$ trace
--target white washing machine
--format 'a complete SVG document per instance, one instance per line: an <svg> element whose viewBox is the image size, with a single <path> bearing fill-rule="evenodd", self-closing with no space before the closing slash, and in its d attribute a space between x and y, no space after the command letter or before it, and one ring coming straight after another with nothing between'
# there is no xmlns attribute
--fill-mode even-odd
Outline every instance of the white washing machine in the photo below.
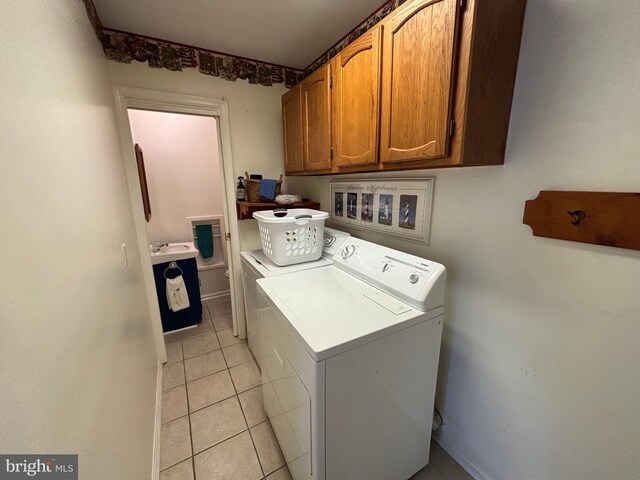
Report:
<svg viewBox="0 0 640 480"><path fill-rule="evenodd" d="M405 480L428 464L437 372L441 340L444 308L445 268L437 263L351 237L343 243L330 266L258 280L258 312L261 349L264 406L294 479L336 480L349 479Z"/></svg>
<svg viewBox="0 0 640 480"><path fill-rule="evenodd" d="M256 283L257 279L331 265L333 256L343 242L350 236L348 233L325 227L324 232L324 243L322 257L316 261L286 266L278 266L268 259L262 250L247 251L241 252L242 262L243 279L248 345L259 365L261 364L259 349L257 316Z"/></svg>

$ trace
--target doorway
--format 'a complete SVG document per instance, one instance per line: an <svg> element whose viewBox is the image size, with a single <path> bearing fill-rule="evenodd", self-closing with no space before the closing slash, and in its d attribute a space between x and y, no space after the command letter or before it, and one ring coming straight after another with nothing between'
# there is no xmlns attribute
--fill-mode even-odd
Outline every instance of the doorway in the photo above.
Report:
<svg viewBox="0 0 640 480"><path fill-rule="evenodd" d="M194 236L196 225L211 224L214 237L213 251L218 253L208 259L200 258L199 274L206 278L207 299L226 294L231 298L233 334L245 339L246 334L237 220L235 206L235 189L229 127L228 108L226 100L117 86L114 90L118 123L137 238L150 314L159 362L167 361L154 278L151 265L150 242L157 241L165 243L197 240ZM194 187L194 178L178 172L190 162L180 162L178 149L154 145L155 141L148 141L160 125L178 122L180 118L188 120L184 124L200 125L199 137L211 135L202 142L217 150L218 168L215 172L216 158L211 158L208 165L200 163L200 171L207 170L211 181L215 181L216 173L220 190L216 205L216 198L202 199L194 190L206 188L203 182ZM147 145L140 145L142 149L157 151L154 162L155 172L147 171L155 180L149 187L150 198L157 198L160 222L147 222L133 144L142 139ZM229 291L225 292L221 286L227 283L218 278L228 270ZM171 201L182 197L182 202ZM172 155L164 155L171 149Z"/></svg>
<svg viewBox="0 0 640 480"><path fill-rule="evenodd" d="M230 302L230 290L228 278L228 259L225 239L226 231L223 215L223 188L221 163L219 156L217 119L213 117L132 109L127 109L134 143L144 164L144 178L141 182L142 187L146 184L148 217L147 222L148 244L153 245L194 243L199 253L196 258L200 295L203 302L214 300L218 303Z"/></svg>

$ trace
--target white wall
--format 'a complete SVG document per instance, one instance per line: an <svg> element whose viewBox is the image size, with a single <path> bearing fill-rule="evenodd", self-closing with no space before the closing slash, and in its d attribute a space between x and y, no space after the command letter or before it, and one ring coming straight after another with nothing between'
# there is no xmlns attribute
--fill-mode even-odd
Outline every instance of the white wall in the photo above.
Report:
<svg viewBox="0 0 640 480"><path fill-rule="evenodd" d="M0 451L4 453L78 453L82 479L149 478L151 469L157 362L144 293L131 210L115 122L106 61L80 1L7 0L0 3L0 159L0 366ZM124 270L120 245L127 242L130 266Z"/></svg>
<svg viewBox="0 0 640 480"><path fill-rule="evenodd" d="M249 84L243 80L232 82L199 73L196 69L186 69L181 72L173 72L162 69L153 69L142 63L122 64L109 60L108 65L112 84L121 85L164 91L228 99L229 104L232 151L234 163L233 177L244 176L245 171L252 173L261 173L266 178L276 178L283 172L284 166L283 159L282 126L280 99L286 88L282 85L267 87ZM240 245L242 250L259 248L260 244L256 220L245 220L239 222Z"/></svg>
<svg viewBox="0 0 640 480"><path fill-rule="evenodd" d="M427 247L373 235L356 235L444 263L448 270L446 314L437 403L446 421L439 440L479 478L508 480L573 479L635 479L640 477L640 294L640 252L534 237L522 220L524 202L543 190L640 191L640 62L637 49L640 44L640 4L633 0L610 3L594 1L532 0L528 4L505 166L412 172L403 176L430 175L436 176L431 245ZM328 177L288 180L290 184L329 206Z"/></svg>
<svg viewBox="0 0 640 480"><path fill-rule="evenodd" d="M222 191L216 119L212 117L137 110L128 110L134 142L139 144L143 152L152 213L151 221L146 225L150 241L171 242L184 242L189 240L190 235L187 217L223 215Z"/></svg>

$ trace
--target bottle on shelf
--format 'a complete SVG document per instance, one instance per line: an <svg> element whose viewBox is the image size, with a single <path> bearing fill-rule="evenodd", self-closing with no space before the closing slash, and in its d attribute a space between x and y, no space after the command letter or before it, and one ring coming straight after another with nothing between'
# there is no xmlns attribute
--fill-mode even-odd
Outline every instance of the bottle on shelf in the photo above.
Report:
<svg viewBox="0 0 640 480"><path fill-rule="evenodd" d="M245 201L246 197L246 190L245 186L243 182L244 178L240 175L238 178L238 183L236 191L236 197L237 201Z"/></svg>

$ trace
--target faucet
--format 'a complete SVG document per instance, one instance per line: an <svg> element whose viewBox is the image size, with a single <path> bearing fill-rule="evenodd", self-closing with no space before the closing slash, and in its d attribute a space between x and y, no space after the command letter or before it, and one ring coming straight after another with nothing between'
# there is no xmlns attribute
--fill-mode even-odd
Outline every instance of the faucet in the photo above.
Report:
<svg viewBox="0 0 640 480"><path fill-rule="evenodd" d="M169 244L165 242L163 242L165 243L156 241L152 243L152 253L156 253L160 252L161 248L168 246Z"/></svg>

